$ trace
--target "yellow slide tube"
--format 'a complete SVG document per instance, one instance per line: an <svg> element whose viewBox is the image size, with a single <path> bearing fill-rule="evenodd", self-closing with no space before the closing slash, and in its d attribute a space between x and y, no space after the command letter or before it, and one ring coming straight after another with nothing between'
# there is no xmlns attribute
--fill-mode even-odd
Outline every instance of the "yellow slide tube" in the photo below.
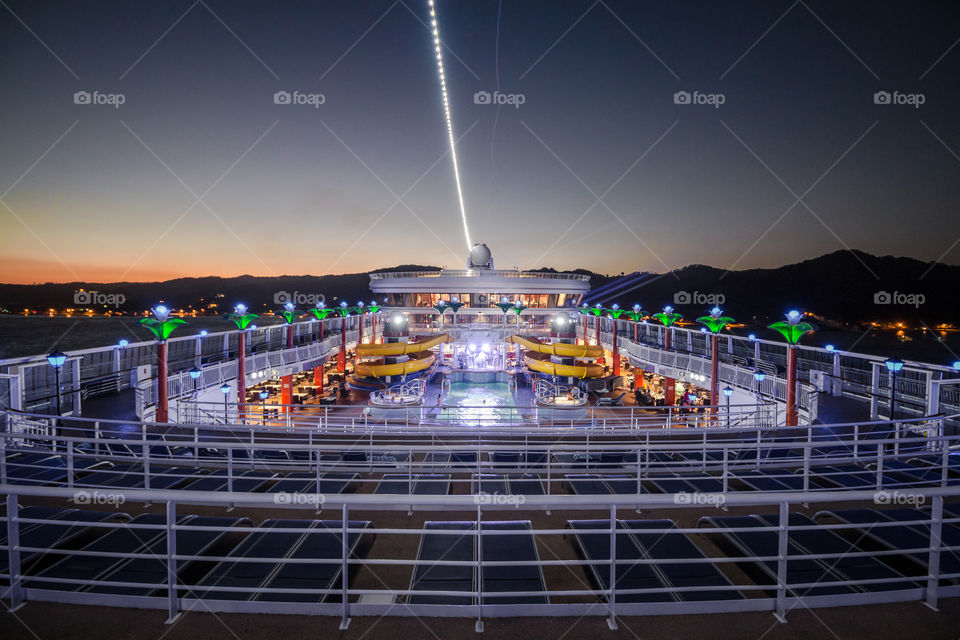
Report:
<svg viewBox="0 0 960 640"><path fill-rule="evenodd" d="M413 354L426 351L440 344L445 343L453 342L453 338L447 334L441 334L415 342L408 342L386 343L381 344L363 343L357 346L356 351L357 355L362 357L389 356L396 355Z"/></svg>
<svg viewBox="0 0 960 640"><path fill-rule="evenodd" d="M433 364L435 357L433 353L427 352L421 357L414 357L404 362L389 364L369 362L358 362L356 365L356 375L360 377L371 377L378 378L388 376L398 376L420 371L427 369Z"/></svg>
<svg viewBox="0 0 960 640"><path fill-rule="evenodd" d="M563 377L590 378L601 377L603 374L603 367L597 364L587 363L572 365L568 365L558 364L548 360L540 359L529 353L525 355L525 361L527 365L531 370L550 375L554 375Z"/></svg>
<svg viewBox="0 0 960 640"><path fill-rule="evenodd" d="M581 358L600 358L603 354L603 348L599 345L582 345L562 343L546 343L536 339L532 339L517 335L507 337L507 341L519 344L529 350L550 355Z"/></svg>

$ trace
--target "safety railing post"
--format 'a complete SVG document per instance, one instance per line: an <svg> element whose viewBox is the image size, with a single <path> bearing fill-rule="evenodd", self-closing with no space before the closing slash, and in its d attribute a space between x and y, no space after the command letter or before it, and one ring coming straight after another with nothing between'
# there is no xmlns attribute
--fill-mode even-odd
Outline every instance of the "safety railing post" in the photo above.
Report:
<svg viewBox="0 0 960 640"><path fill-rule="evenodd" d="M894 424L895 435L894 440L894 454L898 460L899 458L900 447L901 431L901 423L898 422Z"/></svg>
<svg viewBox="0 0 960 640"><path fill-rule="evenodd" d="M934 611L938 611L938 591L942 542L943 496L934 496L931 515L926 593L925 605Z"/></svg>
<svg viewBox="0 0 960 640"><path fill-rule="evenodd" d="M176 540L176 532L174 527L176 523L176 502L168 501L166 505L166 518L165 522L166 536L167 595L168 605L168 617L165 624L172 624L180 617L179 602L177 595L177 581Z"/></svg>
<svg viewBox="0 0 960 640"><path fill-rule="evenodd" d="M149 446L146 441L144 436L144 441L141 447L142 451L144 480L144 487L147 491L151 488L150 483L150 457Z"/></svg>
<svg viewBox="0 0 960 640"><path fill-rule="evenodd" d="M729 448L725 446L723 447L722 470L722 491L724 494L728 492L729 470L728 464L729 454Z"/></svg>
<svg viewBox="0 0 960 640"><path fill-rule="evenodd" d="M233 493L234 469L234 464L233 447L227 448L227 491Z"/></svg>
<svg viewBox="0 0 960 640"><path fill-rule="evenodd" d="M346 630L350 623L349 596L349 531L349 507L345 502L342 506L341 516L342 520L341 543L342 555L341 559L342 563L341 572L342 602L343 606L341 619L339 627L340 630Z"/></svg>
<svg viewBox="0 0 960 640"><path fill-rule="evenodd" d="M67 446L67 487L72 488L74 485L75 477L75 473L74 450L72 446Z"/></svg>
<svg viewBox="0 0 960 640"><path fill-rule="evenodd" d="M607 625L612 630L618 630L616 618L616 564L617 554L616 531L617 526L616 511L616 506L611 504L609 512L609 519L610 523L609 534L609 588L608 593L609 615L607 619Z"/></svg>
<svg viewBox="0 0 960 640"><path fill-rule="evenodd" d="M478 499L476 525L477 529L476 538L476 556L477 560L476 564L477 586L476 592L477 610L477 619L475 625L475 632L480 633L484 632L483 611L483 550L482 527L482 504Z"/></svg>
<svg viewBox="0 0 960 640"><path fill-rule="evenodd" d="M940 483L942 487L948 487L949 465L949 446L941 442L942 447L941 460L941 481Z"/></svg>
<svg viewBox="0 0 960 640"><path fill-rule="evenodd" d="M7 495L6 505L7 527L8 562L9 582L10 612L14 612L23 606L23 593L20 560L20 550L18 496L12 493Z"/></svg>
<svg viewBox="0 0 960 640"><path fill-rule="evenodd" d="M882 487L882 480L884 457L884 446L877 444L877 454L876 477L875 490L880 491Z"/></svg>
<svg viewBox="0 0 960 640"><path fill-rule="evenodd" d="M779 504L778 544L776 609L774 614L777 620L782 623L786 622L786 609L785 604L787 588L787 564L789 508L788 503L784 502Z"/></svg>
<svg viewBox="0 0 960 640"><path fill-rule="evenodd" d="M853 447L854 461L856 462L859 458L859 424L854 424L854 442Z"/></svg>

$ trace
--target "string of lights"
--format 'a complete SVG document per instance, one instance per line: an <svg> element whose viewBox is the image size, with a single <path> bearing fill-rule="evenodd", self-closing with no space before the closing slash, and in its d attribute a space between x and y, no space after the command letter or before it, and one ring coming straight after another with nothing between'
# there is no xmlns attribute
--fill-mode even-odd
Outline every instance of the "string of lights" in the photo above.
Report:
<svg viewBox="0 0 960 640"><path fill-rule="evenodd" d="M435 4L434 0L428 0L432 30L443 102L452 162L464 232L468 250L473 246L470 236L464 202L458 160L456 152L455 138L448 91L446 83L439 29Z"/></svg>

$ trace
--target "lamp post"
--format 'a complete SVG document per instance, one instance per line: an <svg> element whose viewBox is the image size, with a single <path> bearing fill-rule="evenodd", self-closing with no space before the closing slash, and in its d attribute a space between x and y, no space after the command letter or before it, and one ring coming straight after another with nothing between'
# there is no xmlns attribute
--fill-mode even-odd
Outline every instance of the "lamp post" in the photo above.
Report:
<svg viewBox="0 0 960 640"><path fill-rule="evenodd" d="M723 392L725 396L726 400L726 422L728 428L730 425L730 409L731 397L734 392L734 390L728 385L723 388Z"/></svg>
<svg viewBox="0 0 960 640"><path fill-rule="evenodd" d="M196 403L197 395L197 381L203 372L195 366L188 371L190 377L192 381L193 387L193 391L192 396L195 403ZM195 404L195 411L199 411Z"/></svg>
<svg viewBox="0 0 960 640"><path fill-rule="evenodd" d="M265 426L265 401L269 395L268 391L264 389L257 394L261 401L261 424Z"/></svg>
<svg viewBox="0 0 960 640"><path fill-rule="evenodd" d="M234 314L229 314L225 317L234 322L239 331L238 350L237 398L238 410L238 419L242 420L240 413L240 406L245 403L246 399L245 369L246 331L253 319L258 318L257 314L249 313L245 304L240 303L235 306Z"/></svg>
<svg viewBox="0 0 960 640"><path fill-rule="evenodd" d="M314 308L308 309L307 312L314 316L315 319L320 322L319 342L324 340L324 326L323 321L335 311L335 310L326 308L324 301L319 301Z"/></svg>
<svg viewBox="0 0 960 640"><path fill-rule="evenodd" d="M222 392L224 400L224 424L226 424L228 420L228 396L230 392L230 388L229 384L225 383L221 385L220 390Z"/></svg>
<svg viewBox="0 0 960 640"><path fill-rule="evenodd" d="M157 354L157 397L156 422L167 423L168 411L167 358L167 340L174 330L180 326L187 324L183 319L170 317L170 311L165 305L158 305L151 310L155 318L142 318L139 323L146 327L154 334L158 341Z"/></svg>
<svg viewBox="0 0 960 640"><path fill-rule="evenodd" d="M358 315L358 337L357 344L359 345L363 343L364 321L364 301L359 301L355 308Z"/></svg>
<svg viewBox="0 0 960 640"><path fill-rule="evenodd" d="M634 304L631 310L625 312L628 317L634 322L633 330L634 338L634 343L639 344L638 328L641 321L644 318L645 314L640 304Z"/></svg>
<svg viewBox="0 0 960 640"><path fill-rule="evenodd" d="M758 397L761 395L760 388L760 384L765 378L765 372L758 370L756 370L753 375L756 382L756 386L755 391Z"/></svg>
<svg viewBox="0 0 960 640"><path fill-rule="evenodd" d="M781 333L787 342L787 378L786 401L786 426L798 426L798 412L796 398L797 376L797 345L800 339L808 333L815 331L815 327L809 323L800 321L803 314L796 310L792 310L786 314L787 320L772 324L768 327Z"/></svg>
<svg viewBox="0 0 960 640"><path fill-rule="evenodd" d="M621 367L619 354L618 341L618 332L617 321L626 312L620 308L618 304L614 303L606 312L612 317L612 372L614 376L619 376Z"/></svg>
<svg viewBox="0 0 960 640"><path fill-rule="evenodd" d="M346 301L342 301L337 311L341 317L341 342L340 349L338 353L338 360L337 364L338 372L344 373L346 369L346 354L347 332L347 318L350 314L351 310Z"/></svg>
<svg viewBox="0 0 960 640"><path fill-rule="evenodd" d="M680 314L675 312L672 306L666 305L661 312L652 315L665 327L664 344L664 351L671 351L672 325L684 317Z"/></svg>
<svg viewBox="0 0 960 640"><path fill-rule="evenodd" d="M54 370L55 374L56 400L57 414L58 418L54 428L54 436L60 435L60 418L62 415L61 384L60 371L67 358L66 354L58 351L54 351L47 356L47 360ZM53 446L56 447L56 442Z"/></svg>
<svg viewBox="0 0 960 640"><path fill-rule="evenodd" d="M377 339L376 334L377 315L382 309L376 301L371 301L367 307L367 313L371 318L371 337L370 344L376 344Z"/></svg>
<svg viewBox="0 0 960 640"><path fill-rule="evenodd" d="M894 420L896 384L896 379L898 374L904 365L904 361L896 357L893 357L886 360L885 364L890 374L890 396L889 398L890 414L889 420Z"/></svg>
<svg viewBox="0 0 960 640"><path fill-rule="evenodd" d="M188 372L190 377L193 381L193 388L194 396L196 395L197 387L197 381L201 375L202 371L196 367L192 367Z"/></svg>
<svg viewBox="0 0 960 640"><path fill-rule="evenodd" d="M279 313L287 326L286 337L287 348L293 348L293 323L297 316L295 305L291 302L287 302Z"/></svg>
<svg viewBox="0 0 960 640"><path fill-rule="evenodd" d="M715 407L719 405L719 334L727 324L734 322L733 318L722 315L722 310L716 306L710 310L708 315L697 318L697 322L703 325L705 329L709 329L711 336L711 373L710 404Z"/></svg>

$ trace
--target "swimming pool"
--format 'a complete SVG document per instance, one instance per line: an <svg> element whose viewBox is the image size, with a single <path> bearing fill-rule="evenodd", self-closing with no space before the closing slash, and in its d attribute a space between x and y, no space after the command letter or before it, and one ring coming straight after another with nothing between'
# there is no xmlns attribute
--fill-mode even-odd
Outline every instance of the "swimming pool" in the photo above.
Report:
<svg viewBox="0 0 960 640"><path fill-rule="evenodd" d="M520 412L513 406L517 403L507 382L465 382L451 382L443 398L443 406L438 415L438 421L459 424L484 424L521 421L523 418Z"/></svg>

